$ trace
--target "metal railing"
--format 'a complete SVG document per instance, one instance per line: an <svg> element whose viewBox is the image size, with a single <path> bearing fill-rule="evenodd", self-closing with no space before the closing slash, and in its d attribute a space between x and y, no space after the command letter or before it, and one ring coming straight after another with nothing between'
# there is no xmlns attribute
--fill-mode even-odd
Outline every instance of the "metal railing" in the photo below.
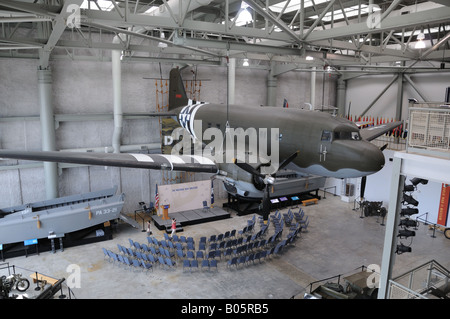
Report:
<svg viewBox="0 0 450 319"><path fill-rule="evenodd" d="M434 108L421 106L423 107L411 107L409 114L408 149L428 149L434 151L448 152L450 149L450 108L446 106Z"/></svg>
<svg viewBox="0 0 450 319"><path fill-rule="evenodd" d="M428 299L430 291L441 287L445 287L449 284L450 272L434 260L430 261L389 281L388 294L388 299Z"/></svg>
<svg viewBox="0 0 450 319"><path fill-rule="evenodd" d="M427 299L426 297L418 293L417 293L410 289L394 281L390 280L389 283L388 299Z"/></svg>

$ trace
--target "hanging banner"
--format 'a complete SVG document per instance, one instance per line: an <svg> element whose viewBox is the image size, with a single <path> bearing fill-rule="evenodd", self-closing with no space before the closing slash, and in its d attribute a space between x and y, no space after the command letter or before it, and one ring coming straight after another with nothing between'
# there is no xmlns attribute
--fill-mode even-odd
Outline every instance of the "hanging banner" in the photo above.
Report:
<svg viewBox="0 0 450 319"><path fill-rule="evenodd" d="M448 184L442 184L441 194L437 222L438 225L446 226L447 224L449 207L450 191L450 185Z"/></svg>

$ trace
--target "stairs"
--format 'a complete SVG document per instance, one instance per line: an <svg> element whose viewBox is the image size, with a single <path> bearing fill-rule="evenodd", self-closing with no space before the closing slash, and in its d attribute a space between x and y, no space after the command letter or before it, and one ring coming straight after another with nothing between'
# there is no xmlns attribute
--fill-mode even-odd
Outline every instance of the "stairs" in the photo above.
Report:
<svg viewBox="0 0 450 319"><path fill-rule="evenodd" d="M177 222L176 225L176 232L182 232L183 230L183 229L180 222ZM165 226L166 230L166 233L170 234L172 232L171 225L172 224Z"/></svg>
<svg viewBox="0 0 450 319"><path fill-rule="evenodd" d="M120 219L129 224L133 227L138 229L142 228L142 225L137 222L133 219L121 213L120 212L119 217Z"/></svg>

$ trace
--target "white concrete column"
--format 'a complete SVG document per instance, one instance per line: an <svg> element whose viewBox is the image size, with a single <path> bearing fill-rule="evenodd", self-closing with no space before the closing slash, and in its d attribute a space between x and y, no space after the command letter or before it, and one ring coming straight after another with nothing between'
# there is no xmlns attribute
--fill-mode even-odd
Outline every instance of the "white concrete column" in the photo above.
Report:
<svg viewBox="0 0 450 319"><path fill-rule="evenodd" d="M277 82L277 78L274 74L275 63L271 61L271 66L267 79L267 105L270 106L276 106L276 102Z"/></svg>
<svg viewBox="0 0 450 319"><path fill-rule="evenodd" d="M228 84L228 103L230 104L234 104L235 102L235 79L236 59L234 58L229 58L228 67L228 74L227 78Z"/></svg>
<svg viewBox="0 0 450 319"><path fill-rule="evenodd" d="M310 95L310 102L312 106L312 110L313 109L315 108L316 98L316 67L313 67L312 69L311 76Z"/></svg>
<svg viewBox="0 0 450 319"><path fill-rule="evenodd" d="M55 134L55 125L52 101L52 73L50 69L38 69L37 76L38 74L38 84L40 108L41 135L42 141L42 151L56 151ZM58 198L58 168L57 163L44 162L45 187L46 189L46 199Z"/></svg>
<svg viewBox="0 0 450 319"><path fill-rule="evenodd" d="M389 205L387 217L384 243L381 266L380 269L380 278L378 295L378 299L384 299L388 298L387 292L388 294L389 281L392 277L393 268L395 263L395 253L397 242L396 234L398 233L399 215L401 210L402 202L401 204L403 193L403 187L405 180L405 176L401 174L401 169L402 161L399 157L394 157L391 182Z"/></svg>
<svg viewBox="0 0 450 319"><path fill-rule="evenodd" d="M112 70L113 92L114 118L114 128L112 140L113 152L116 153L120 153L121 138L122 134L123 124L122 98L121 91L121 51L117 50L113 50L111 53L112 63ZM114 38L113 43L120 43L119 35Z"/></svg>
<svg viewBox="0 0 450 319"><path fill-rule="evenodd" d="M341 116L345 116L346 114L345 110L346 98L346 81L342 79L342 76L340 76L337 81L336 92L336 106L338 109L338 115Z"/></svg>

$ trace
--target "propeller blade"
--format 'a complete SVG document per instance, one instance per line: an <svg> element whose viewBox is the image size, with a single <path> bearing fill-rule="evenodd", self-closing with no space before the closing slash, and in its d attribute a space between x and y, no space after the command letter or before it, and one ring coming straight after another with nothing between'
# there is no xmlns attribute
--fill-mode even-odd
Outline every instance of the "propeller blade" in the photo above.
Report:
<svg viewBox="0 0 450 319"><path fill-rule="evenodd" d="M383 145L380 149L382 151L383 151L387 148L388 144Z"/></svg>
<svg viewBox="0 0 450 319"><path fill-rule="evenodd" d="M279 166L278 171L284 168L285 167L296 158L299 152L300 151L297 151L291 155L282 162Z"/></svg>
<svg viewBox="0 0 450 319"><path fill-rule="evenodd" d="M234 161L234 165L235 164L242 169L247 172L253 175L255 175L263 178L264 176L257 170L250 165L244 162L240 163L239 161L238 163L236 158Z"/></svg>
<svg viewBox="0 0 450 319"><path fill-rule="evenodd" d="M366 181L367 177L365 176L363 176L361 180L360 196L361 199L365 198L364 197L365 189L366 185Z"/></svg>
<svg viewBox="0 0 450 319"><path fill-rule="evenodd" d="M262 203L262 214L264 222L265 223L267 223L269 214L270 214L270 193L269 189L270 185L268 184L266 184L264 191Z"/></svg>

